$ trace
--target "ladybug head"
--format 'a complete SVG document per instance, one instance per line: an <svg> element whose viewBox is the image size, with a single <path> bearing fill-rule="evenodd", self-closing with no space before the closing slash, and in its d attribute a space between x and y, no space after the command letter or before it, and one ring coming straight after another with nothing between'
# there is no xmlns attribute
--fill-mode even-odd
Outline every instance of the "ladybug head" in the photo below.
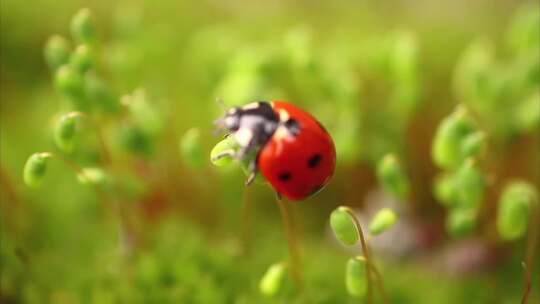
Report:
<svg viewBox="0 0 540 304"><path fill-rule="evenodd" d="M224 131L234 136L237 143L246 150L254 150L259 148L267 142L274 133L279 123L279 117L274 111L270 103L261 101L250 103L242 107L234 107L228 110L222 118L218 119L215 123L218 131Z"/></svg>
<svg viewBox="0 0 540 304"><path fill-rule="evenodd" d="M241 117L241 113L240 108L236 107L233 107L226 112L225 116L215 121L215 124L219 131L220 130L226 130L230 132L234 132L238 130L240 127Z"/></svg>

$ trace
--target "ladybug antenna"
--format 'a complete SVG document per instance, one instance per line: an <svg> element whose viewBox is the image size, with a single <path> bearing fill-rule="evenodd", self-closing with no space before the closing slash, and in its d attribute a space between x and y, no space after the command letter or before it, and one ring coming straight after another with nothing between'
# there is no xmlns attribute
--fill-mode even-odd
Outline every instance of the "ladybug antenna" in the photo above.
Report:
<svg viewBox="0 0 540 304"><path fill-rule="evenodd" d="M215 101L218 105L223 111L224 112L228 111L227 110L226 106L222 98L221 97L217 97Z"/></svg>

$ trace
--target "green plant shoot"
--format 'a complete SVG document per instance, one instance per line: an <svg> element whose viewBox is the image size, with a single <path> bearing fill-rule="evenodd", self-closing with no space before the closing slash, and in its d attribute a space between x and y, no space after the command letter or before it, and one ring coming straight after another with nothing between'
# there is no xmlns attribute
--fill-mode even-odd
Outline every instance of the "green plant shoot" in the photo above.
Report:
<svg viewBox="0 0 540 304"><path fill-rule="evenodd" d="M366 296L368 286L367 282L366 275L368 268L366 260L363 256L357 256L349 259L347 263L346 268L345 282L347 290L350 295L354 297L362 298Z"/></svg>
<svg viewBox="0 0 540 304"><path fill-rule="evenodd" d="M344 244L349 246L354 245L358 242L359 238L358 233L358 229L355 222L350 213L348 208L341 206L336 209L331 213L330 220L330 224L333 231L336 237Z"/></svg>
<svg viewBox="0 0 540 304"><path fill-rule="evenodd" d="M372 220L369 226L370 232L374 235L378 235L391 228L397 222L398 218L397 214L393 210L389 208L384 208L379 210Z"/></svg>

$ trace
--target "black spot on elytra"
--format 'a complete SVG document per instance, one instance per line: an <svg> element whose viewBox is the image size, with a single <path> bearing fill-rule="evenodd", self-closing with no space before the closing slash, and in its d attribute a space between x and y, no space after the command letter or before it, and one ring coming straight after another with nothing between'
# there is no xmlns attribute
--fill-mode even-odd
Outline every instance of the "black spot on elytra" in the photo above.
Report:
<svg viewBox="0 0 540 304"><path fill-rule="evenodd" d="M284 172L280 174L279 173L278 178L279 180L285 182L291 179L292 175L290 172Z"/></svg>
<svg viewBox="0 0 540 304"><path fill-rule="evenodd" d="M322 157L321 154L315 154L311 156L308 161L308 167L312 169L318 166L321 161Z"/></svg>

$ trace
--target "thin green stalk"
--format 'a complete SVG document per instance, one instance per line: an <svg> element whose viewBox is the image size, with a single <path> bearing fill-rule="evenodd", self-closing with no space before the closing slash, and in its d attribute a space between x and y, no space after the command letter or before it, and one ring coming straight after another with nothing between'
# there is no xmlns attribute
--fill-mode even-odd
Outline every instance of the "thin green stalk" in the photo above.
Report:
<svg viewBox="0 0 540 304"><path fill-rule="evenodd" d="M368 246L361 226L359 221L352 210L346 206L346 210L354 220L360 240L363 252L369 269L366 273L367 282L368 286L367 295L367 302L368 304L373 302L373 293L372 286L374 282L378 288L384 303L389 303L388 298L385 291L382 276L376 267L373 261L370 250ZM375 281L372 276L375 275Z"/></svg>
<svg viewBox="0 0 540 304"><path fill-rule="evenodd" d="M290 266L293 279L298 289L302 292L303 290L303 283L301 271L300 258L298 244L298 242L296 238L294 229L292 224L292 220L290 212L286 204L281 198L277 197L276 200L278 204L283 222L288 244L289 255L290 261Z"/></svg>
<svg viewBox="0 0 540 304"><path fill-rule="evenodd" d="M244 187L243 195L242 218L241 237L241 241L242 253L248 257L250 252L251 226L251 216L252 202L249 191L249 187Z"/></svg>
<svg viewBox="0 0 540 304"><path fill-rule="evenodd" d="M373 303L373 289L372 291L373 280L371 270L373 268L370 253L368 250L367 244L360 224L354 213L350 208L346 207L346 210L350 215L354 221L356 227L357 232L359 236L362 248L368 267L368 271L366 272L367 288L367 292L366 303L369 304Z"/></svg>
<svg viewBox="0 0 540 304"><path fill-rule="evenodd" d="M7 200L3 200L0 203L0 212L4 212L4 208L5 208L6 215L4 219L6 223L13 232L18 231L17 227L16 216L21 210L24 206L18 193L10 177L0 164L0 189L6 194ZM7 203L11 203L8 205ZM4 202L6 205L4 206Z"/></svg>
<svg viewBox="0 0 540 304"><path fill-rule="evenodd" d="M130 224L128 216L128 211L125 204L121 204L118 200L118 198L108 199L101 188L98 187L97 190L104 204L115 213L119 220L119 229L118 233L122 251L126 255L130 255L134 246L133 243L136 242L136 237L134 230ZM100 153L103 159L104 165L109 167L112 171L114 168L111 154L106 144L105 138L102 131L101 126L97 124L95 120L87 114L83 112L76 111L68 114L84 119L96 133L98 138ZM71 167L77 171L77 165L67 159L63 159L65 163L70 163ZM77 172L82 173L80 167Z"/></svg>
<svg viewBox="0 0 540 304"><path fill-rule="evenodd" d="M82 112L76 111L68 114L68 115L72 115L75 117L80 117L86 120L91 126L95 131L98 138L100 149L101 154L103 158L103 160L106 164L110 164L111 162L111 154L108 149L105 140L105 138L102 131L100 126L87 114Z"/></svg>
<svg viewBox="0 0 540 304"><path fill-rule="evenodd" d="M523 295L521 303L523 304L527 304L528 302L532 286L532 272L534 264L534 258L540 232L540 209L536 201L531 205L532 209L531 220L529 225L530 229L529 231L527 243L525 268L524 281L525 283Z"/></svg>
<svg viewBox="0 0 540 304"><path fill-rule="evenodd" d="M54 158L61 161L63 163L78 175L83 177L84 178L90 179L84 172L84 170L77 164L71 160L67 158L65 158L55 153L51 152L43 152L42 154L49 157ZM98 194L104 203L106 203L105 197L105 193L101 187L96 187L96 190Z"/></svg>
<svg viewBox="0 0 540 304"><path fill-rule="evenodd" d="M389 302L385 289L382 276L373 263L371 269L375 275L376 279L375 282L378 288L384 303L389 303ZM371 250L370 252L370 257L371 255ZM366 249L370 250L369 248Z"/></svg>

